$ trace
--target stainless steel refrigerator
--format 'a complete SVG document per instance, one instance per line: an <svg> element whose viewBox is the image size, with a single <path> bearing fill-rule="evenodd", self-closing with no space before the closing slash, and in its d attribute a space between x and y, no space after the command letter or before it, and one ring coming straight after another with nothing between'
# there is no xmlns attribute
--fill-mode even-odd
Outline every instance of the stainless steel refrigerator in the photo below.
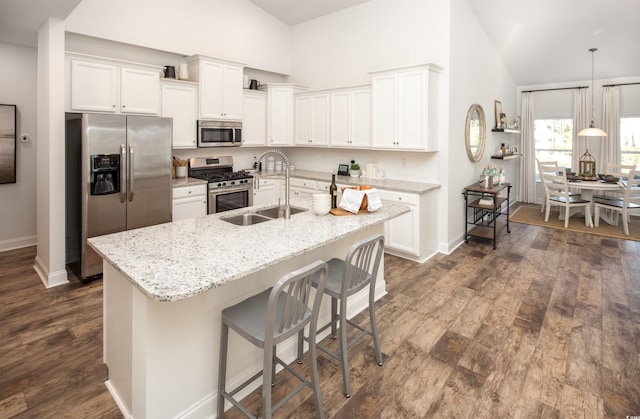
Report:
<svg viewBox="0 0 640 419"><path fill-rule="evenodd" d="M88 238L172 221L172 177L171 173L172 155L172 118L118 115L66 113L66 262L68 267L85 282L102 276L102 258L87 245Z"/></svg>

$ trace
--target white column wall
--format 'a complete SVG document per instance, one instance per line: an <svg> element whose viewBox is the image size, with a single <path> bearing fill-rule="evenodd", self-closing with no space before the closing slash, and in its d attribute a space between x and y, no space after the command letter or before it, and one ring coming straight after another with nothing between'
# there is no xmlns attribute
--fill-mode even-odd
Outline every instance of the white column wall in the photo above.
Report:
<svg viewBox="0 0 640 419"><path fill-rule="evenodd" d="M64 113L65 96L64 73L64 22L50 17L39 30L38 37L37 94L38 98L37 113L38 144L37 153L37 254L34 267L40 278L47 287L55 286L67 282L67 273L65 267L65 156Z"/></svg>

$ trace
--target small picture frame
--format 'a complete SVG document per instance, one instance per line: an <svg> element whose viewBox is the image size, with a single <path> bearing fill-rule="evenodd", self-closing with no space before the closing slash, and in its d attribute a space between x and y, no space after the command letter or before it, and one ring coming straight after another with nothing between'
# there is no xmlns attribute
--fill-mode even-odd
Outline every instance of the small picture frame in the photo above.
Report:
<svg viewBox="0 0 640 419"><path fill-rule="evenodd" d="M341 176L348 176L349 172L349 165L347 164L339 164L338 171L338 173L337 174Z"/></svg>
<svg viewBox="0 0 640 419"><path fill-rule="evenodd" d="M495 122L495 126L498 130L503 128L501 118L501 114L503 113L502 109L502 105L501 101L495 100L494 99L494 104Z"/></svg>
<svg viewBox="0 0 640 419"><path fill-rule="evenodd" d="M518 155L519 154L519 150L518 146L512 146L511 148L514 155Z"/></svg>

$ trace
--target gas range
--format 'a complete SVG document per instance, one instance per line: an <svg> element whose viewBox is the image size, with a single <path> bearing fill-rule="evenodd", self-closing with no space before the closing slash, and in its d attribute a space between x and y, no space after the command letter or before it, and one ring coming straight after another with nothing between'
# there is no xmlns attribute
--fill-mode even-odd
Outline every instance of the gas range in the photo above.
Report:
<svg viewBox="0 0 640 419"><path fill-rule="evenodd" d="M190 159L188 175L191 177L206 180L208 183L208 214L212 214L235 209L247 207L253 205L253 176L245 171L233 172L233 160L231 156L226 156L222 157L217 157L195 158Z"/></svg>
<svg viewBox="0 0 640 419"><path fill-rule="evenodd" d="M252 187L253 176L244 170L235 172L233 170L233 160L231 156L219 157L195 158L190 159L189 177L205 180L209 183L209 190L216 189L233 188L245 185Z"/></svg>

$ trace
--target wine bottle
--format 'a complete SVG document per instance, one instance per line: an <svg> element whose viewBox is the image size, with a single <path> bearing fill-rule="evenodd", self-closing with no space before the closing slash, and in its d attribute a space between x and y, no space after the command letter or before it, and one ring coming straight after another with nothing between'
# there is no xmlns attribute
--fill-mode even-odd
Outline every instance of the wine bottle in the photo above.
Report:
<svg viewBox="0 0 640 419"><path fill-rule="evenodd" d="M335 173L333 173L332 176L332 180L331 184L329 188L329 192L331 196L331 208L333 209L337 208L337 186L335 182Z"/></svg>

